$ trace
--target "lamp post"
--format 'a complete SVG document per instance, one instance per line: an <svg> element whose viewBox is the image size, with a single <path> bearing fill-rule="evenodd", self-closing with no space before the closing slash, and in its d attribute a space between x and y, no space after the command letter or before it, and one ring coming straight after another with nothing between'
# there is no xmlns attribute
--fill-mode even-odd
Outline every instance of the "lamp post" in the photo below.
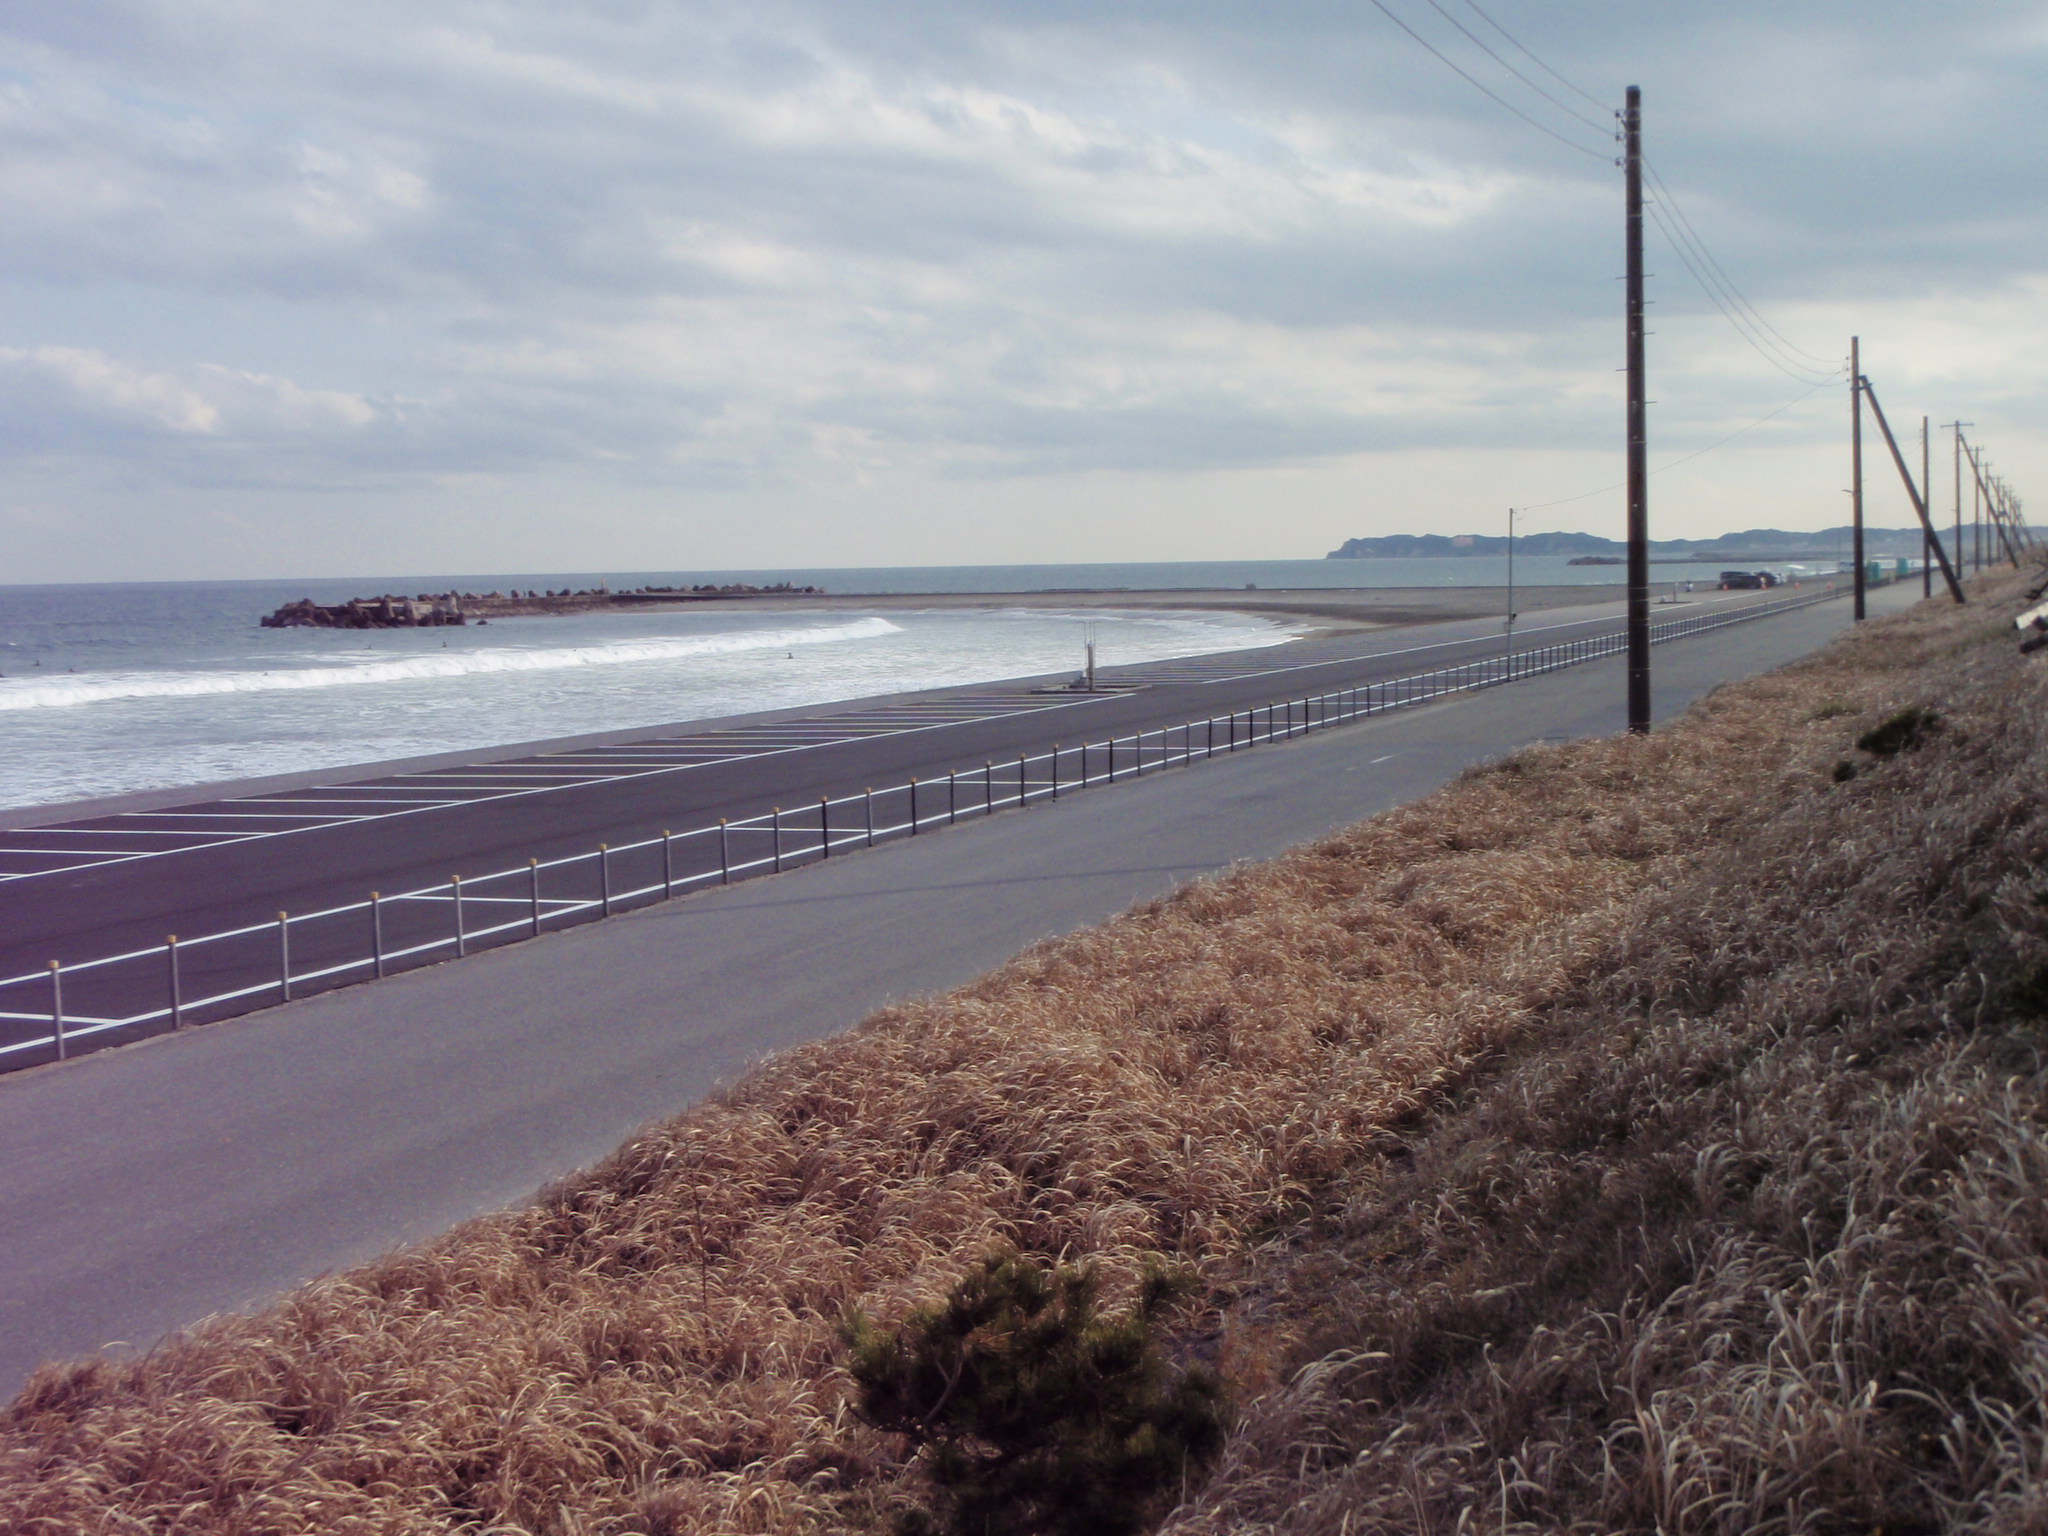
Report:
<svg viewBox="0 0 2048 1536"><path fill-rule="evenodd" d="M1512 669L1514 626L1517 615L1515 604L1514 553L1515 509L1510 507L1507 512L1507 608L1505 624L1509 675L1512 679Z"/></svg>

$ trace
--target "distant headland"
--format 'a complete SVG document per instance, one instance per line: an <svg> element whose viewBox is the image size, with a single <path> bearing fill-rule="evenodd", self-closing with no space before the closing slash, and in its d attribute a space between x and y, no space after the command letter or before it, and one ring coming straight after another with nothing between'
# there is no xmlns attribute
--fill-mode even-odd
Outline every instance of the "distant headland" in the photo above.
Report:
<svg viewBox="0 0 2048 1536"><path fill-rule="evenodd" d="M649 586L615 593L605 586L594 589L473 593L467 591L409 596L388 594L324 606L307 597L284 605L260 621L263 628L314 627L349 629L456 626L503 617L576 614L612 608L679 604L739 598L822 595L824 589L782 582L767 586L701 584L693 587Z"/></svg>
<svg viewBox="0 0 2048 1536"><path fill-rule="evenodd" d="M1796 533L1777 529L1752 529L1703 540L1649 540L1649 553L1657 561L1834 560L1848 551L1852 529L1846 526ZM1326 559L1448 558L1506 555L1510 543L1504 535L1397 534L1349 539ZM1626 557L1624 542L1584 533L1544 532L1516 535L1514 552L1531 556L1572 556L1578 564L1606 564ZM1923 532L1917 527L1892 529L1865 528L1865 550L1871 555L1918 555Z"/></svg>

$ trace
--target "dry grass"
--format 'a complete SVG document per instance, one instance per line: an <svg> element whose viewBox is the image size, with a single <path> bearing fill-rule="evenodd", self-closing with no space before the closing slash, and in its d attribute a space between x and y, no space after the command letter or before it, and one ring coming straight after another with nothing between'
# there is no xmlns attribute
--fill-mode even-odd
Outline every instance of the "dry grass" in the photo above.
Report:
<svg viewBox="0 0 2048 1536"><path fill-rule="evenodd" d="M541 1201L164 1345L143 1362L46 1368L0 1421L0 1528L25 1532L762 1532L874 1523L906 1489L901 1447L846 1414L833 1329L848 1303L890 1316L943 1288L994 1238L1046 1256L1095 1256L1123 1284L1161 1251L1197 1265L1213 1295L1180 1344L1218 1359L1244 1410L1223 1467L1172 1526L1352 1530L1500 1524L1684 1530L2037 1520L2047 1238L2029 1025L2006 1030L2001 988L2048 953L2027 870L2043 846L2038 687L1977 609L1879 626L1819 662L1721 693L1667 733L1528 753L1413 806L1028 953L962 991L882 1013L851 1035L776 1058L727 1095L645 1135ZM1869 725L1915 702L1941 709L1940 734L1838 786L1825 771Z"/></svg>
<svg viewBox="0 0 2048 1536"><path fill-rule="evenodd" d="M1838 743L1903 706L1938 708L1943 730L1842 785L1820 775L1644 901L1593 977L1409 1143L1411 1155L1357 1171L1307 1218L1239 1264L1236 1284L1290 1324L1291 1381L1249 1406L1223 1472L1167 1526L1177 1536L1213 1531L2022 1532L2048 1526L2048 972L2048 725L2043 674L1984 613L1935 612L1876 627L1797 675L1861 706L1832 729ZM1783 708L1771 680L1721 695L1709 710Z"/></svg>

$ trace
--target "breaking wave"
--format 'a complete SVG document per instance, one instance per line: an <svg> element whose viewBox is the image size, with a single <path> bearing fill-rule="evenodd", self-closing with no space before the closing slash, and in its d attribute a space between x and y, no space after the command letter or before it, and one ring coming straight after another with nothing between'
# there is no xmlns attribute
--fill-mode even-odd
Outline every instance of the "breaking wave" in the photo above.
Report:
<svg viewBox="0 0 2048 1536"><path fill-rule="evenodd" d="M849 642L900 632L899 626L877 616L840 624L690 637L635 639L584 646L553 648L501 648L442 652L390 660L265 671L124 672L63 678L0 678L0 711L60 708L108 701L308 690L504 673L539 672L661 661Z"/></svg>

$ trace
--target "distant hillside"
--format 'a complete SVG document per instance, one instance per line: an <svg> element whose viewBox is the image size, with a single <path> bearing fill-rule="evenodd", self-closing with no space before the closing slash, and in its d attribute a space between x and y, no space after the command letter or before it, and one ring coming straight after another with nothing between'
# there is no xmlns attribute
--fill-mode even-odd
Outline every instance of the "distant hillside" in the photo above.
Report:
<svg viewBox="0 0 2048 1536"><path fill-rule="evenodd" d="M1650 540L1650 554L1665 559L1693 554L1705 560L1762 555L1775 558L1832 557L1849 549L1851 529L1845 527L1797 532L1774 529L1750 529L1707 540ZM1509 540L1503 535L1399 534L1349 539L1325 558L1333 559L1498 556L1506 554ZM1624 542L1584 533L1552 532L1519 535L1515 540L1516 552L1528 555L1623 556L1626 549ZM1866 550L1873 555L1918 553L1921 535L1917 527L1891 529L1865 528Z"/></svg>

